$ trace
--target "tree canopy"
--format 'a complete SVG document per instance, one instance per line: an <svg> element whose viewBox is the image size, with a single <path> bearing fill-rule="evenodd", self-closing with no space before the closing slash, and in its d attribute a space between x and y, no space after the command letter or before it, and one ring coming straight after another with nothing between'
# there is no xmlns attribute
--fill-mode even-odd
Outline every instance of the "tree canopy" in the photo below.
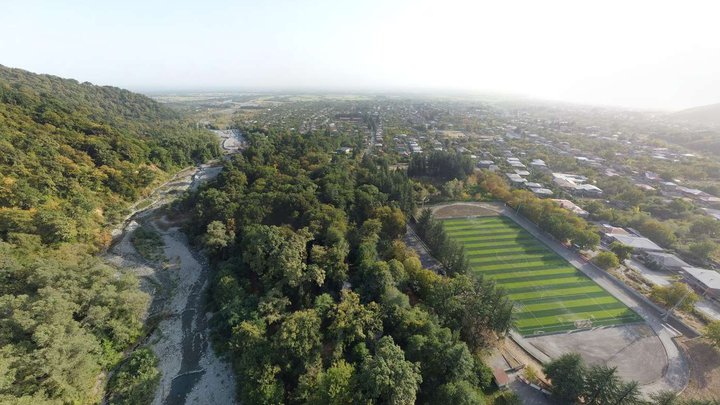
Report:
<svg viewBox="0 0 720 405"><path fill-rule="evenodd" d="M217 140L212 134L188 128L177 114L144 96L116 88L98 86L0 66L0 313L0 362L1 368L0 403L67 404L97 403L101 394L101 372L117 365L125 349L138 339L142 331L141 318L148 304L148 296L141 292L136 278L92 256L109 241L105 225L119 218L128 204L177 169L219 155ZM125 369L119 371L113 383L113 401L120 403L138 403L133 398L144 397L157 377L152 356L146 353L132 358Z"/></svg>
<svg viewBox="0 0 720 405"><path fill-rule="evenodd" d="M353 135L330 136L312 132L300 135L282 130L247 129L248 150L228 160L217 181L188 196L176 209L193 213L187 232L206 250L217 273L211 290L216 313L213 319L215 339L231 360L237 376L239 398L245 403L314 403L335 404L376 403L399 404L453 402L481 404L492 375L477 355L511 325L512 304L493 283L457 273L445 278L422 267L416 255L400 239L405 233L406 216L414 211L413 185L404 173L390 169L382 158L358 157L333 153L342 144L354 144Z"/></svg>

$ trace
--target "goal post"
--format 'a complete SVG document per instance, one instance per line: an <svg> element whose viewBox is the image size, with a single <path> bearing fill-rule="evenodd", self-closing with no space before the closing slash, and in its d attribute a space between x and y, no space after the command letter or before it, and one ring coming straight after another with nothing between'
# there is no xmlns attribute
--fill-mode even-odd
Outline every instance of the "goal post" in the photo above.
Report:
<svg viewBox="0 0 720 405"><path fill-rule="evenodd" d="M574 322L576 330L577 329L587 329L592 328L593 323L591 319L580 319L582 320L577 320Z"/></svg>

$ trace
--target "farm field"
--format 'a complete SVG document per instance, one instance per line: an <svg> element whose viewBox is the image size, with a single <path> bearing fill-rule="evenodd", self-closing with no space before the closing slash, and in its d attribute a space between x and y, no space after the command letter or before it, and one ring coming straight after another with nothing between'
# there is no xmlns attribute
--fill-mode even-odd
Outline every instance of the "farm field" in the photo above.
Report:
<svg viewBox="0 0 720 405"><path fill-rule="evenodd" d="M473 271L496 281L498 285L507 291L516 308L516 327L522 335L529 336L570 331L580 328L615 325L639 322L642 318L511 220L501 216L444 219L442 223L449 236L463 244Z"/></svg>

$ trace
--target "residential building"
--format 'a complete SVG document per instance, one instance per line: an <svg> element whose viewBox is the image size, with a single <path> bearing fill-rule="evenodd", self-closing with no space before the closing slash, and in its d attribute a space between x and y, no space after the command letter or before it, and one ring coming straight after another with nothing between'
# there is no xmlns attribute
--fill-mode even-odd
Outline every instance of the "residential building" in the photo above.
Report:
<svg viewBox="0 0 720 405"><path fill-rule="evenodd" d="M686 282L696 288L702 295L709 296L716 299L720 299L720 275L717 271L693 267L688 266L681 269L683 275Z"/></svg>

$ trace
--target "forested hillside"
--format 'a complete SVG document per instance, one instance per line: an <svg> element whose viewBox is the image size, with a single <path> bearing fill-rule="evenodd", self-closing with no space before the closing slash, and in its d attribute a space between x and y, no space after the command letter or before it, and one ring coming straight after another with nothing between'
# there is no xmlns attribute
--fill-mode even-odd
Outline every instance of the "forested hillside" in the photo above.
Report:
<svg viewBox="0 0 720 405"><path fill-rule="evenodd" d="M104 383L101 372L117 365L123 350L141 335L141 315L147 303L147 296L139 290L136 278L106 264L92 255L108 241L104 228L107 223L118 218L128 203L178 168L219 155L217 142L212 134L192 130L174 113L146 97L116 88L102 87L0 66L0 313L0 404L96 403L102 395Z"/></svg>
<svg viewBox="0 0 720 405"><path fill-rule="evenodd" d="M227 163L217 182L189 197L177 210L194 213L188 231L210 254L217 273L212 289L215 310L214 321L217 345L230 357L236 373L240 401L247 404L309 403L316 404L481 404L492 374L480 358L481 352L510 327L512 307L504 293L488 281L458 272L447 278L422 268L416 254L402 242L407 215L414 210L413 189L405 173L391 170L383 160L366 157L363 161L332 152L346 140L337 135L251 131L247 131L250 147Z"/></svg>
<svg viewBox="0 0 720 405"><path fill-rule="evenodd" d="M177 115L149 98L113 87L101 87L52 76L40 75L0 66L0 237L6 239L10 233L38 233L47 244L77 240L93 243L98 241L98 225L116 218L126 202L136 198L150 185L171 170L218 155L217 141L211 134L194 130L182 124Z"/></svg>

